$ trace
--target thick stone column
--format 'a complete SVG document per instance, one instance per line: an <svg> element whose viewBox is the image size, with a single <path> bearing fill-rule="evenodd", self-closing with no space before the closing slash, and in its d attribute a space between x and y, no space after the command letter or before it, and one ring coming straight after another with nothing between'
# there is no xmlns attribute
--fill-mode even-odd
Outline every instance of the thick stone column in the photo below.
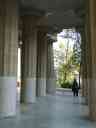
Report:
<svg viewBox="0 0 96 128"><path fill-rule="evenodd" d="M21 70L22 74L22 78L21 93L21 102L26 103L33 103L35 101L36 95L36 76L37 60L37 31L36 26L37 18L35 17L30 16L26 16L22 18L23 22L23 32L22 37L23 37L22 54L22 60L21 58L22 62L21 61L22 65Z"/></svg>
<svg viewBox="0 0 96 128"><path fill-rule="evenodd" d="M56 90L56 80L54 68L54 61L53 48L53 41L50 39L48 39L48 60L47 64L48 62L47 67L47 78L46 91L48 94L55 94Z"/></svg>
<svg viewBox="0 0 96 128"><path fill-rule="evenodd" d="M18 21L17 0L1 0L0 3L0 116L6 117L9 116L14 116L16 113L16 85L17 77L16 79L17 73L17 69L18 49Z"/></svg>
<svg viewBox="0 0 96 128"><path fill-rule="evenodd" d="M36 93L37 91L37 96L46 96L46 79L47 75L46 77L47 73L46 75L47 71L47 42L46 31L45 31L41 29L41 30L38 31L38 39L37 54L37 86Z"/></svg>
<svg viewBox="0 0 96 128"><path fill-rule="evenodd" d="M86 97L87 99L88 93L88 89L87 76L87 69L88 71L87 66L87 51L86 47L87 49L86 44L86 40L85 27L80 29L82 30L80 31L81 35L81 40L82 42L81 47L82 51L81 56L81 62L82 74L81 72L82 76L82 96Z"/></svg>
<svg viewBox="0 0 96 128"><path fill-rule="evenodd" d="M89 111L90 117L92 120L96 120L96 0L89 0L88 3L88 9L87 13L89 10L89 23L87 27L89 28L90 38L90 47L89 51L90 57L91 58L90 61L91 62L89 70L90 70L90 77L89 75L90 79L89 77L90 81L89 94Z"/></svg>
<svg viewBox="0 0 96 128"><path fill-rule="evenodd" d="M86 60L87 74L87 94L88 92L87 99L88 106L90 103L90 91L91 83L91 79L92 71L91 73L92 69L92 59L91 55L92 57L91 52L92 48L91 50L91 44L90 31L89 18L89 14L87 13L86 15L85 28L86 44L86 51L87 55L86 53L86 58L87 62ZM88 11L89 10L85 11L88 12Z"/></svg>

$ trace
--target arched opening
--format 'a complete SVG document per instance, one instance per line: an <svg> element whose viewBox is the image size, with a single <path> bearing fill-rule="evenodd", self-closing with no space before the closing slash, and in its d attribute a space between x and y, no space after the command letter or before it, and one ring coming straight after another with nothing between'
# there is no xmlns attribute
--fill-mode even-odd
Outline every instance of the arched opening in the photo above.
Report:
<svg viewBox="0 0 96 128"><path fill-rule="evenodd" d="M56 76L57 90L63 90L61 89L71 91L74 79L74 78L76 79L78 84L78 88L81 88L82 84L81 83L81 57L82 59L81 54L81 36L79 32L77 32L75 28L72 28L68 29L64 29L58 34L57 35L57 43L56 41L53 45L54 53L54 63Z"/></svg>

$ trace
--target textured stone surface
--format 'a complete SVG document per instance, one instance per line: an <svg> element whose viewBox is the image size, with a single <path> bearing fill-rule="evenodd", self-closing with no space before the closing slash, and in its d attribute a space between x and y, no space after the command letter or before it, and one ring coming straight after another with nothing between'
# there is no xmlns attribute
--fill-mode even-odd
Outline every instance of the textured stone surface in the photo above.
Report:
<svg viewBox="0 0 96 128"><path fill-rule="evenodd" d="M89 13L89 31L90 43L91 41L90 45L89 56L91 58L90 60L91 62L89 70L91 70L90 73L90 80L89 95L89 103L90 117L92 120L96 120L96 98L95 100L96 96L96 12L95 14L96 10L96 6L95 8L96 2L96 0L90 0L88 1ZM87 26L88 28L88 25Z"/></svg>
<svg viewBox="0 0 96 128"><path fill-rule="evenodd" d="M56 90L56 77L54 69L54 61L53 48L53 44L52 40L49 39L48 42L48 55L47 68L47 78L46 91L48 94L55 94Z"/></svg>
<svg viewBox="0 0 96 128"><path fill-rule="evenodd" d="M28 16L23 18L22 17L23 22L23 26L22 35L23 44L21 50L22 48L22 62L21 60L22 64L22 76L24 79L27 78L36 78L36 72L37 56L37 30L35 26L35 22L37 21L35 18L30 16L29 18Z"/></svg>
<svg viewBox="0 0 96 128"><path fill-rule="evenodd" d="M82 83L82 96L87 97L88 97L88 85L87 80L88 74L87 76L88 72L89 68L88 70L88 63L87 65L88 60L87 55L88 54L87 51L87 45L86 47L87 43L86 45L87 42L85 30L85 25L84 28L79 31L81 35L81 40L82 42L81 47L82 51L81 54L81 60L82 58L81 62L82 60L81 65L81 69Z"/></svg>
<svg viewBox="0 0 96 128"><path fill-rule="evenodd" d="M17 52L18 48L18 18L17 1L15 0L8 0L4 1L0 1L0 76L16 76L17 74L17 60L18 50Z"/></svg>
<svg viewBox="0 0 96 128"><path fill-rule="evenodd" d="M2 116L14 116L16 112L16 84L17 68L18 50L18 7L17 0L1 0L0 3L0 111L2 114Z"/></svg>
<svg viewBox="0 0 96 128"><path fill-rule="evenodd" d="M22 18L23 22L23 28L22 32L23 44L21 50L22 48L22 54L21 56L22 60L21 58L22 62L21 60L22 65L21 67L22 77L21 94L21 102L24 102L31 103L35 101L36 93L36 76L37 60L37 30L35 26L35 25L37 22L36 17L28 16L26 16Z"/></svg>
<svg viewBox="0 0 96 128"><path fill-rule="evenodd" d="M46 92L46 84L47 70L47 43L46 30L43 30L43 28L39 30L38 33L38 38L37 53L37 86L36 93L37 91L37 96L45 96Z"/></svg>

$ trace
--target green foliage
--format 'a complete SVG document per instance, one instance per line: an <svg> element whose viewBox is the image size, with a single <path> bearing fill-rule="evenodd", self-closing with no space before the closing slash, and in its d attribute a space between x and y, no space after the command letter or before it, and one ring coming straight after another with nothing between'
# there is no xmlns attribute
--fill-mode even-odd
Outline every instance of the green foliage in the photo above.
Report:
<svg viewBox="0 0 96 128"><path fill-rule="evenodd" d="M76 38L73 38L74 33L73 35L71 30L71 34L70 35L70 30L66 30L68 31L65 31L65 35L64 39L65 37L67 41L67 44L63 44L62 41L59 46L59 50L55 51L56 55L55 53L56 57L55 57L57 61L58 59L57 69L58 67L58 77L57 84L63 88L71 88L72 86L73 81L74 77L75 71L79 73L81 60L81 43L79 34L75 32L75 34ZM71 43L69 39L70 37L71 41L74 40L74 42L73 51L70 47L70 43Z"/></svg>
<svg viewBox="0 0 96 128"><path fill-rule="evenodd" d="M60 42L59 47L59 48L63 50L65 47L63 42Z"/></svg>
<svg viewBox="0 0 96 128"><path fill-rule="evenodd" d="M77 39L74 44L73 50L73 54L72 58L74 66L75 65L80 66L81 60L81 43L80 39L81 41L79 34L77 32Z"/></svg>
<svg viewBox="0 0 96 128"><path fill-rule="evenodd" d="M62 83L61 86L63 88L72 88L72 82L64 82L66 83Z"/></svg>
<svg viewBox="0 0 96 128"><path fill-rule="evenodd" d="M58 75L59 73L58 77L59 75L58 79L58 83L62 86L61 87L65 88L63 87L67 88L71 88L71 84L74 78L74 67L73 69L70 61L69 59L68 63L60 65Z"/></svg>

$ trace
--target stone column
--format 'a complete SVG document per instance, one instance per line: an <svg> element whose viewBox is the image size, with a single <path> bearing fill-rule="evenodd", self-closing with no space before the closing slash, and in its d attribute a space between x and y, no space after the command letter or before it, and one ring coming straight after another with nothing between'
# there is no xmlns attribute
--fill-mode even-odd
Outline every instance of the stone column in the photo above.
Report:
<svg viewBox="0 0 96 128"><path fill-rule="evenodd" d="M47 75L46 77L47 69L47 41L46 32L45 31L41 29L42 30L38 30L38 39L37 54L37 86L36 93L37 91L37 96L46 96L46 79Z"/></svg>
<svg viewBox="0 0 96 128"><path fill-rule="evenodd" d="M23 30L22 35L23 39L22 52L21 59L22 57L21 61L22 65L21 70L22 74L22 78L21 93L21 102L24 103L31 103L35 102L36 94L36 75L37 59L37 35L36 22L38 21L36 17L28 16L26 16L22 18L23 22Z"/></svg>
<svg viewBox="0 0 96 128"><path fill-rule="evenodd" d="M0 116L6 117L10 116L14 116L16 113L16 91L17 77L16 79L17 73L17 69L18 49L18 10L17 0L3 0L1 1L0 2Z"/></svg>
<svg viewBox="0 0 96 128"><path fill-rule="evenodd" d="M89 95L89 113L90 117L92 120L96 120L96 0L88 0L87 4L88 2L89 19L89 23L87 27L89 28L90 38L90 52L89 50L90 58L91 58L90 61L91 62L89 70L91 69L89 78L90 80Z"/></svg>
<svg viewBox="0 0 96 128"><path fill-rule="evenodd" d="M48 62L47 67L47 78L46 91L48 94L55 94L56 90L56 80L54 68L54 61L53 48L53 41L50 39L48 39L48 60L47 64Z"/></svg>
<svg viewBox="0 0 96 128"><path fill-rule="evenodd" d="M82 42L81 47L82 51L81 56L81 62L82 74L81 72L82 76L82 96L87 97L88 95L88 91L87 78L87 53L86 44L86 40L85 27L80 29L82 30L80 31L81 35L81 40Z"/></svg>
<svg viewBox="0 0 96 128"><path fill-rule="evenodd" d="M91 53L91 49L92 51L91 46L91 42L90 38L91 40L90 35L90 30L89 19L89 15L87 12L86 16L85 25L85 29L86 43L86 54L87 52L86 57L87 63L86 61L87 73L87 94L88 92L87 97L87 102L89 106L90 102L89 104L90 99L89 101L90 97L90 92L91 82L91 78L92 72L91 74L92 68L92 59L91 55L92 57ZM88 12L88 10L85 11Z"/></svg>

